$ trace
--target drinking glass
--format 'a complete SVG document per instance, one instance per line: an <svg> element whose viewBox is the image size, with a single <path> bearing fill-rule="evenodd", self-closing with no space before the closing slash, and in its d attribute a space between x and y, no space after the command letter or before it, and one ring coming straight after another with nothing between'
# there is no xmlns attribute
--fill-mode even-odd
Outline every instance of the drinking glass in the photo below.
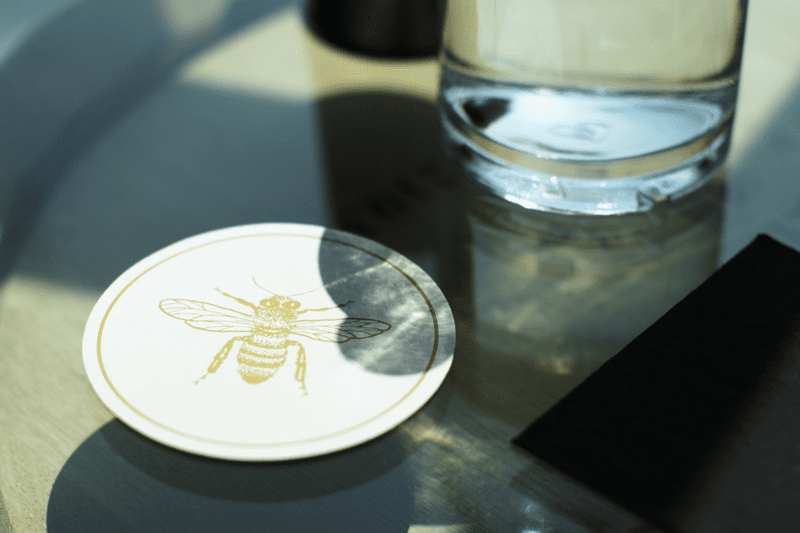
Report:
<svg viewBox="0 0 800 533"><path fill-rule="evenodd" d="M554 212L606 215L648 211L657 203L683 196L703 185L720 172L729 148L740 70L747 0L447 0L442 48L439 104L446 148L463 172L499 196L524 207Z"/></svg>

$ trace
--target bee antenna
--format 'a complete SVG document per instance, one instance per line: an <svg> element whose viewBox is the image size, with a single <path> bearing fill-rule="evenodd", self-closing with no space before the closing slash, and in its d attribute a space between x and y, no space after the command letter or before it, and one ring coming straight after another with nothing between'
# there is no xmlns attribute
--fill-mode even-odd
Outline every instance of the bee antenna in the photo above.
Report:
<svg viewBox="0 0 800 533"><path fill-rule="evenodd" d="M265 291L277 296L277 294L265 288L259 284L257 282L254 276L252 279L255 285Z"/></svg>
<svg viewBox="0 0 800 533"><path fill-rule="evenodd" d="M289 295L284 295L287 297L291 297L303 295L311 293L316 291L326 286L323 283L323 285L308 291L293 294ZM252 279L255 285L265 291L277 296L280 296L275 293L257 283L257 282L254 276Z"/></svg>
<svg viewBox="0 0 800 533"><path fill-rule="evenodd" d="M292 297L297 296L308 294L312 292L314 292L326 286L325 285L324 283L323 285L311 290L303 292L290 295L288 295L288 297Z"/></svg>

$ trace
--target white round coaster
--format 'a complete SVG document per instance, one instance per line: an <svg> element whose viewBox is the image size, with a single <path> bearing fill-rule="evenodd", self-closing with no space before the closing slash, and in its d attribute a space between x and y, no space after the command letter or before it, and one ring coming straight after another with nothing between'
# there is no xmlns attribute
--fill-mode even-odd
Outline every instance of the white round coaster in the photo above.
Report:
<svg viewBox="0 0 800 533"><path fill-rule="evenodd" d="M88 319L83 341L84 365L97 395L122 421L143 434L170 447L210 457L247 461L283 460L320 455L360 444L392 429L417 411L438 389L451 365L456 333L450 308L435 282L410 260L375 242L340 231L297 224L257 224L214 231L180 241L145 258L121 275L102 295Z"/></svg>

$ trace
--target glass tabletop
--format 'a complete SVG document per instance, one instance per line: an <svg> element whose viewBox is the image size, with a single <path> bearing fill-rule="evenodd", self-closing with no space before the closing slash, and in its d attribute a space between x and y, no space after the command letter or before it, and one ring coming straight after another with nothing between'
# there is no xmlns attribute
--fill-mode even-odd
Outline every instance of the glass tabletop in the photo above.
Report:
<svg viewBox="0 0 800 533"><path fill-rule="evenodd" d="M435 59L381 61L337 50L311 34L304 24L301 2L140 0L125 3L74 0L0 9L0 214L3 220L0 241L0 531L217 531L221 530L354 531L591 531L600 519L619 528L647 527L620 507L574 484L587 511L576 513L545 506L536 492L570 482L544 471L535 458L510 444L515 436L762 231L796 247L800 246L800 193L795 178L800 149L800 97L793 89L800 66L800 51L781 40L800 19L798 7L782 0L751 6L734 146L727 172L696 193L643 214L620 217L565 217L517 209L463 182L439 149ZM204 458L169 449L131 430L111 414L93 393L83 368L80 340L90 311L100 295L123 271L144 257L180 239L218 228L264 222L315 224L349 231L382 243L414 260L440 284L456 316L458 341L452 369L442 388L420 411L391 432L354 448L311 459L266 463L238 463Z"/></svg>

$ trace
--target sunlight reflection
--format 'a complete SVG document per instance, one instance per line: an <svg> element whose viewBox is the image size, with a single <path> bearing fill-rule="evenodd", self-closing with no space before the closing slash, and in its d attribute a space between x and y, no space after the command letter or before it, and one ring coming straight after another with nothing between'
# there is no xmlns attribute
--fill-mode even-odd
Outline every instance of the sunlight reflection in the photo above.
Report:
<svg viewBox="0 0 800 533"><path fill-rule="evenodd" d="M181 40L194 37L214 29L219 26L232 0L157 0L160 9L164 18L165 29Z"/></svg>
<svg viewBox="0 0 800 533"><path fill-rule="evenodd" d="M6 282L0 295L0 346L4 346L0 364L0 403L3 407L0 417L0 481L10 520L18 531L38 531L43 523L49 494L59 470L71 454L89 434L110 420L112 416L92 392L83 369L81 343L85 322L100 292L30 277L17 275ZM20 506L20 502L28 502L28 507Z"/></svg>
<svg viewBox="0 0 800 533"><path fill-rule="evenodd" d="M363 90L380 90L414 95L434 101L438 69L434 60L410 61L394 61L374 60L342 52L329 47L310 33L304 25L302 13L294 6L283 10L251 26L214 46L187 63L179 73L179 80L186 83L248 94L294 101L310 101L317 97L344 93L357 88Z"/></svg>

